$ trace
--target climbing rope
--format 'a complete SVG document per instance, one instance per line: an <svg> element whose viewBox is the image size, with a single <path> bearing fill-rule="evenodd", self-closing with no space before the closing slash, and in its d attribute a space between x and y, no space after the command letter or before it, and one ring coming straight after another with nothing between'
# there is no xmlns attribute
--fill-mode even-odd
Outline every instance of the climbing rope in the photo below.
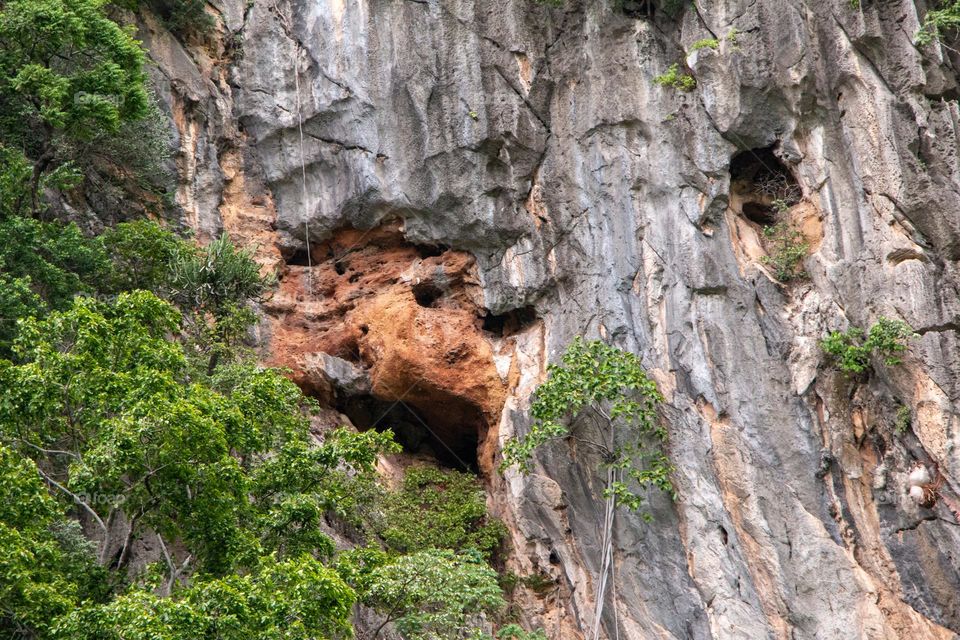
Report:
<svg viewBox="0 0 960 640"><path fill-rule="evenodd" d="M312 275L312 261L309 224L309 215L307 211L307 201L308 195L306 179L302 109L300 90L299 73L300 47L299 43L295 41L295 49L294 70L296 97L296 106L298 121L299 151L301 170L302 200L308 272L308 288L311 298L313 294Z"/></svg>
<svg viewBox="0 0 960 640"><path fill-rule="evenodd" d="M299 141L299 156L301 172L302 202L302 211L304 223L304 231L307 259L307 282L308 294L312 299L314 291L312 279L312 261L309 222L309 214L307 210L307 201L308 195L305 164L304 139L301 92L299 76L299 67L301 55L301 45L298 39L294 37L292 23L288 15L283 12L277 3L274 7L284 30L294 46L294 59L295 105L296 109Z"/></svg>

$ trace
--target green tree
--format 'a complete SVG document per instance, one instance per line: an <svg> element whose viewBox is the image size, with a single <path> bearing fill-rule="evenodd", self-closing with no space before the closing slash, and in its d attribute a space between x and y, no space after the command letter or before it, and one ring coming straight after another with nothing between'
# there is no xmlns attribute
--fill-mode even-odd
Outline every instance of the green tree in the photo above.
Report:
<svg viewBox="0 0 960 640"><path fill-rule="evenodd" d="M620 503L635 511L643 505L642 491L652 487L675 495L670 476L673 469L664 451L667 433L657 417L656 407L663 399L654 382L646 374L639 359L634 355L598 341L585 341L577 336L562 356L561 363L548 367L548 379L537 389L531 408L533 423L526 436L510 439L503 448L503 467L518 465L523 472L529 471L529 461L537 448L553 440L566 437L600 454L608 472L603 492L605 503L601 548L601 563L596 586L593 638L598 638L608 574L612 571L613 534L616 505ZM584 424L593 424L593 434L585 433Z"/></svg>
<svg viewBox="0 0 960 640"><path fill-rule="evenodd" d="M0 145L0 358L8 354L18 319L67 307L76 293L93 293L108 270L109 260L97 243L84 236L75 225L56 222L43 222L20 215L29 201L30 164L20 152Z"/></svg>
<svg viewBox="0 0 960 640"><path fill-rule="evenodd" d="M14 350L19 364L0 363L0 387L7 389L0 401L0 438L41 463L39 471L57 492L75 502L101 529L100 563L108 564L107 553L119 548L114 564L121 568L127 563L131 540L144 531L153 531L161 542L180 539L188 549L195 568L218 575L248 564L265 552L328 554L333 548L316 526L325 510L332 510L342 489L340 473L371 473L378 451L391 447L389 434L354 434L335 432L319 447L310 444L307 415L310 405L297 387L276 371L248 366L232 367L216 380L220 390L187 379L188 365L179 343L168 340L179 329L179 315L173 307L145 291L121 294L112 305L79 298L68 311L23 322ZM110 540L116 529L107 526L116 511L127 517L127 529L120 541ZM181 574L168 558L171 587ZM314 512L308 519L302 508L313 505Z"/></svg>
<svg viewBox="0 0 960 640"><path fill-rule="evenodd" d="M10 0L0 5L0 126L0 142L24 150L33 166L29 189L33 216L40 214L39 192L44 175L63 167L63 145L92 140L101 135L117 132L123 122L138 119L147 113L148 101L143 66L145 57L139 43L124 29L108 18L103 11L104 0Z"/></svg>
<svg viewBox="0 0 960 640"><path fill-rule="evenodd" d="M623 473L639 489L655 487L672 494L673 489L669 476L672 469L663 448L668 433L657 418L656 407L663 398L635 355L597 341L586 341L577 336L562 357L561 363L548 367L548 379L537 390L530 410L534 421L526 436L509 439L503 450L503 467L516 465L526 472L534 451L545 443L562 438L569 438L600 453L606 465L616 473L604 493L633 510L642 506L642 496L623 479ZM583 422L595 426L600 440L591 440L583 432Z"/></svg>
<svg viewBox="0 0 960 640"><path fill-rule="evenodd" d="M6 638L31 638L48 632L52 621L60 615L70 612L83 598L94 598L98 595L93 587L102 578L86 541L79 532L79 526L64 520L63 513L56 501L51 498L41 480L34 462L5 447L0 447L0 635Z"/></svg>
<svg viewBox="0 0 960 640"><path fill-rule="evenodd" d="M136 220L118 224L106 230L98 237L112 263L112 268L102 288L116 292L142 289L151 291L162 297L170 297L172 293L173 261L179 255L190 252L192 248L188 243L157 223L149 220Z"/></svg>
<svg viewBox="0 0 960 640"><path fill-rule="evenodd" d="M317 640L350 634L349 618L355 597L353 592L332 569L327 568L310 555L283 561L270 557L263 558L251 573L220 578L201 577L165 598L148 591L135 590L103 605L84 606L59 621L56 637L66 640L196 640L200 638L215 638L220 640Z"/></svg>
<svg viewBox="0 0 960 640"><path fill-rule="evenodd" d="M391 562L386 562L370 571L367 580L368 588L359 595L366 604L380 614L381 622L370 637L375 640L389 624L393 624L406 640L449 640L468 637L474 629L469 623L470 617L483 613L494 613L505 605L497 581L497 575L477 553L457 554L450 550L433 549L402 556Z"/></svg>

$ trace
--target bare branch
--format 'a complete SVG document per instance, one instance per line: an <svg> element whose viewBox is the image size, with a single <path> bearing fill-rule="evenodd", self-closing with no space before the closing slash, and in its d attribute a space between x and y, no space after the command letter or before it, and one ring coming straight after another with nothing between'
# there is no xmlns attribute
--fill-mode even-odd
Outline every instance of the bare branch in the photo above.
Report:
<svg viewBox="0 0 960 640"><path fill-rule="evenodd" d="M78 496L59 483L48 475L41 469L37 467L38 472L43 479L51 485L68 495L90 515L94 518L103 531L105 535L108 533L108 528L99 515L86 503Z"/></svg>

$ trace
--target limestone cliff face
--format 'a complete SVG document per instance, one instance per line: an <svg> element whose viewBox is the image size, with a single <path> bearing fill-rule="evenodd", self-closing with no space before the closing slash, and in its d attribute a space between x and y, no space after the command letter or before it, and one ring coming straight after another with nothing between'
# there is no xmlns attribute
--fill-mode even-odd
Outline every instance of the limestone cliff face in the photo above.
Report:
<svg viewBox="0 0 960 640"><path fill-rule="evenodd" d="M366 427L399 399L437 434L409 432L411 447L423 440L487 475L493 506L511 527L513 569L549 575L555 588L520 594L524 615L554 638L576 638L593 623L593 577L599 563L600 479L591 453L560 443L542 452L532 476L495 472L499 443L528 426L529 395L574 335L599 336L641 355L665 394L678 501L652 496L653 522L622 512L617 521L613 603L604 610L603 631L608 638L941 639L960 633L960 529L955 512L960 478L960 320L960 117L956 51L913 44L925 0L708 0L670 17L655 3L570 2L558 9L526 0L219 0L220 32L183 48L146 15L141 33L157 64L155 78L179 132L180 206L202 236L226 230L284 273L281 288L265 308L262 337L267 360L290 366L305 386ZM880 368L867 380L850 380L827 369L816 342L830 329L871 325L880 316L904 319L919 332L902 367ZM784 287L770 273L761 227L770 222L769 194L760 193L758 176L781 178L800 200L787 212L808 239L807 278ZM907 474L917 462L940 467L943 497L927 510L907 497ZM676 62L696 78L697 88L686 94L653 81ZM899 436L893 423L900 404L913 409L913 428ZM704 37L719 43L685 54Z"/></svg>

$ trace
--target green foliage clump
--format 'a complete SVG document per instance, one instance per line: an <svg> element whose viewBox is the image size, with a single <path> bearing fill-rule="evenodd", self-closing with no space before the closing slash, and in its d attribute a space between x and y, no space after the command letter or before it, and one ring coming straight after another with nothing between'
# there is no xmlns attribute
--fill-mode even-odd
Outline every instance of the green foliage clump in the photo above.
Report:
<svg viewBox="0 0 960 640"><path fill-rule="evenodd" d="M255 318L248 302L259 301L275 281L274 277L261 275L259 265L252 259L252 250L238 250L225 234L202 249L183 243L177 246L171 259L169 282L172 300L184 311L185 338L192 358L205 366L209 376L219 364L235 360L240 354L236 348Z"/></svg>
<svg viewBox="0 0 960 640"><path fill-rule="evenodd" d="M899 435L903 435L911 428L912 422L912 411L908 405L900 405L896 413L894 424L895 431Z"/></svg>
<svg viewBox="0 0 960 640"><path fill-rule="evenodd" d="M691 75L680 72L679 63L675 63L668 68L666 72L655 77L654 82L658 85L673 88L683 92L689 92L694 90L697 85L695 78Z"/></svg>
<svg viewBox="0 0 960 640"><path fill-rule="evenodd" d="M805 274L801 263L806 256L809 246L802 233L785 222L781 222L764 228L763 233L765 240L769 243L770 253L760 258L763 263L772 267L777 281L786 282L800 278Z"/></svg>
<svg viewBox="0 0 960 640"><path fill-rule="evenodd" d="M491 614L501 610L505 603L497 581L497 574L487 565L479 554L474 552L456 553L452 550L430 549L398 557L392 561L387 560L369 570L365 589L359 591L363 601L381 616L381 626L374 631L373 638L388 624L392 623L400 634L407 640L422 640L467 638L474 632L469 617L484 613Z"/></svg>
<svg viewBox="0 0 960 640"><path fill-rule="evenodd" d="M859 374L870 368L870 358L874 355L881 356L885 365L894 366L903 362L899 356L906 350L906 340L915 336L911 327L903 321L880 317L877 322L872 326L864 339L864 331L857 327L853 327L844 332L832 331L820 344L823 351L831 357L834 366L846 373Z"/></svg>
<svg viewBox="0 0 960 640"><path fill-rule="evenodd" d="M42 177L64 167L61 148L64 143L88 142L105 133L116 133L124 122L139 119L147 113L148 103L144 65L145 57L140 45L129 33L107 17L100 0L13 0L0 5L0 115L0 142L23 150L33 164L30 185L31 206L34 216L40 211L38 198Z"/></svg>
<svg viewBox="0 0 960 640"><path fill-rule="evenodd" d="M120 295L111 305L81 298L67 311L25 321L14 348L19 363L0 366L0 384L8 390L0 407L0 437L28 456L51 450L68 466L50 467L51 481L69 497L81 495L99 497L83 509L104 528L106 550L111 533L105 525L119 511L129 518L132 534L145 527L169 539L182 540L191 549L197 567L216 574L249 564L252 559L269 551L329 553L333 548L317 528L324 512L333 507L341 492L337 470L344 466L370 473L378 453L388 447L389 435L334 433L325 446L310 446L307 413L311 407L295 385L276 371L249 366L233 368L225 393L187 380L188 362L180 346L167 338L179 328L179 313L147 291Z"/></svg>
<svg viewBox="0 0 960 640"><path fill-rule="evenodd" d="M262 559L250 573L215 578L204 576L164 598L151 591L136 589L105 604L84 607L63 618L57 625L57 637L66 640L183 640L195 638L217 638L225 640L271 639L296 640L336 637L350 632L350 615L356 594L333 571L309 555L280 561L271 556Z"/></svg>
<svg viewBox="0 0 960 640"><path fill-rule="evenodd" d="M503 627L497 632L495 636L497 640L548 640L544 630L527 631L515 623Z"/></svg>
<svg viewBox="0 0 960 640"><path fill-rule="evenodd" d="M183 240L153 221L145 220L137 220L118 224L106 230L98 237L112 263L112 267L103 286L105 290L118 292L136 289L149 290L163 297L170 297L172 285L172 265L175 257L189 252L193 249Z"/></svg>
<svg viewBox="0 0 960 640"><path fill-rule="evenodd" d="M207 0L113 0L117 3L133 11L137 11L142 5L146 5L157 14L165 26L172 32L181 37L206 34L216 24L212 16L205 11ZM253 0L248 0L249 5Z"/></svg>
<svg viewBox="0 0 960 640"><path fill-rule="evenodd" d="M712 38L706 38L694 42L690 47L691 52L697 51L703 49L717 50L719 48L720 44L719 40Z"/></svg>
<svg viewBox="0 0 960 640"><path fill-rule="evenodd" d="M63 510L49 494L42 482L35 463L0 445L0 604L0 635L6 638L17 638L23 629L33 629L40 633L48 633L52 621L76 607L81 600L96 598L95 580L103 578L85 539L79 534L79 525L64 520Z"/></svg>
<svg viewBox="0 0 960 640"><path fill-rule="evenodd" d="M384 500L382 518L384 523L380 534L390 548L403 552L413 552L433 548L441 548L459 551L475 549L488 559L498 550L506 533L502 523L488 516L483 489L477 479L468 474L425 466L408 468L398 490L388 493Z"/></svg>
<svg viewBox="0 0 960 640"><path fill-rule="evenodd" d="M225 234L204 248L196 249L189 245L179 245L171 261L171 283L174 289L172 299L183 308L215 316L221 316L238 303L253 300L258 300L272 284L272 279L262 277L249 249L238 250Z"/></svg>
<svg viewBox="0 0 960 640"><path fill-rule="evenodd" d="M57 222L42 222L23 214L30 201L30 164L20 152L0 145L0 358L8 354L18 318L36 315L67 307L76 293L93 293L109 269L109 260L98 244L84 236L76 225Z"/></svg>
<svg viewBox="0 0 960 640"><path fill-rule="evenodd" d="M167 27L173 32L181 35L202 34L210 30L215 25L212 16L205 12L206 0L154 0L153 4L160 14Z"/></svg>
<svg viewBox="0 0 960 640"><path fill-rule="evenodd" d="M645 374L638 356L597 341L586 341L578 336L569 346L560 363L549 366L547 380L537 389L531 410L534 423L526 436L509 439L503 449L503 467L516 465L524 472L529 471L530 459L537 448L553 440L570 437L578 443L598 451L610 468L626 473L633 486L620 480L614 481L604 491L631 509L638 509L643 502L639 490L654 486L673 495L673 488L670 478L672 467L663 449L668 434L657 418L656 407L663 399L654 382ZM583 430L570 427L578 418L595 426L599 440L589 440Z"/></svg>
<svg viewBox="0 0 960 640"><path fill-rule="evenodd" d="M927 12L922 26L915 38L916 42L921 45L925 45L943 38L944 34L950 32L955 33L960 27L960 0L944 0L939 4L940 8Z"/></svg>

